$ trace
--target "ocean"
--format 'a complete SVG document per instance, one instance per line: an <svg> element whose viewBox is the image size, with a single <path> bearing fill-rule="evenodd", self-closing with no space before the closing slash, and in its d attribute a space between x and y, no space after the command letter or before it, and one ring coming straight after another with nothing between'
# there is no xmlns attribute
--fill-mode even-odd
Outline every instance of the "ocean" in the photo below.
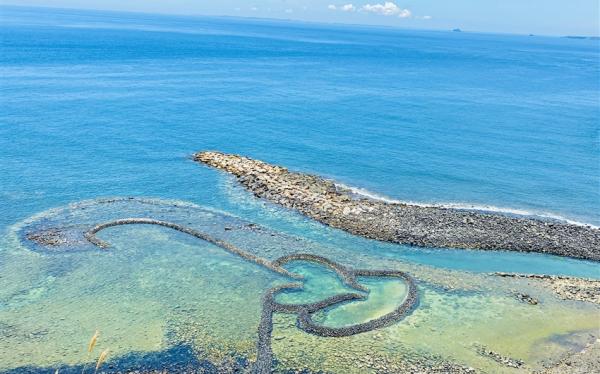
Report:
<svg viewBox="0 0 600 374"><path fill-rule="evenodd" d="M115 240L136 255L113 258L99 274L89 276L104 265L94 254L89 260L68 253L67 270L76 278L56 287L62 276L48 273L61 257L28 250L14 238L20 228L57 212L51 210L84 200L121 196L183 201L241 220L257 223L284 235L304 239L333 256L355 256L369 263L386 261L472 275L500 271L581 276L600 279L596 263L543 255L418 248L368 241L322 226L296 214L254 198L223 173L192 163L190 155L199 150L216 150L244 155L299 171L325 176L371 197L429 205L440 205L567 221L578 224L600 226L600 44L598 40L403 29L224 17L195 17L2 6L0 10L0 286L0 326L16 326L13 334L0 345L0 370L78 364L83 358L65 347L49 353L43 348L44 336L53 336L52 326L61 331L55 347L85 346L87 333L102 320L115 331L116 357L131 351L156 351L170 344L164 332L172 321L161 318L166 308L189 301L190 294L169 295L174 287L207 272L218 277L225 262L253 274L242 261L214 256L207 266L203 257L187 255L196 242L158 228L114 229ZM244 337L222 333L228 321L216 321L211 334L198 332L196 337L226 348L226 344L207 337L223 335L252 346L257 320L238 316ZM248 302L245 297L258 297L272 279L268 277L249 285L228 275L222 289L233 294L228 302ZM542 331L557 333L555 325L540 316L521 322L538 328L520 349L533 357ZM431 341L420 349L481 367L488 367L465 350L448 352ZM70 330L55 320L38 322L50 304L56 313L82 313ZM569 305L555 315L576 324L557 329L588 329L591 314L578 311L582 322L569 317ZM81 306L98 302L117 313L103 318ZM134 302L125 306L116 302L130 291L144 307L130 315ZM292 350L282 362L302 367L305 357ZM76 288L87 279L96 279L103 291ZM215 306L204 312L205 320L228 315ZM24 339L25 332L45 330L41 340ZM111 287L122 277L140 288ZM475 311L490 300L471 299ZM123 325L147 327L143 332L126 330ZM199 273L178 274L188 264ZM463 296L449 295L457 304ZM476 331L478 321L467 322ZM490 335L488 344L499 339Z"/></svg>

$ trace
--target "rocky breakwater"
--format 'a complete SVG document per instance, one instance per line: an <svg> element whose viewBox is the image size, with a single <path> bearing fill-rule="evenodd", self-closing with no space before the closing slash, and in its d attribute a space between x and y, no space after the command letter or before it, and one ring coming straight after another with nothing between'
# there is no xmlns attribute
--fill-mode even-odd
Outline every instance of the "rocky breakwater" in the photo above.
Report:
<svg viewBox="0 0 600 374"><path fill-rule="evenodd" d="M523 252L538 252L598 261L600 257L600 229L559 222L439 207L428 207L382 201L356 197L352 192L337 185L332 181L313 175L289 171L285 168L237 155L210 151L194 154L194 160L235 175L240 183L257 196L298 211L325 224L363 237L402 244L430 247L463 248L489 250L507 250Z"/></svg>

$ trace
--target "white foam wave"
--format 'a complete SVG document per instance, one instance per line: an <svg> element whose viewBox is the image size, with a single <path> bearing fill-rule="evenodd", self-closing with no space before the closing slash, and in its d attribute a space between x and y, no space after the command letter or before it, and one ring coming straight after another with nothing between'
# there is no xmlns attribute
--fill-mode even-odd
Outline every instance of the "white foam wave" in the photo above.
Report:
<svg viewBox="0 0 600 374"><path fill-rule="evenodd" d="M560 215L548 212L538 212L515 208L505 207L501 207L490 205L484 205L458 202L436 203L428 203L394 199L359 187L350 186L342 183L334 182L336 186L342 189L349 190L353 195L394 204L404 204L425 207L430 207L449 208L453 209L495 213L519 216L545 219L563 222L574 225L596 228L600 227L595 225L570 219Z"/></svg>

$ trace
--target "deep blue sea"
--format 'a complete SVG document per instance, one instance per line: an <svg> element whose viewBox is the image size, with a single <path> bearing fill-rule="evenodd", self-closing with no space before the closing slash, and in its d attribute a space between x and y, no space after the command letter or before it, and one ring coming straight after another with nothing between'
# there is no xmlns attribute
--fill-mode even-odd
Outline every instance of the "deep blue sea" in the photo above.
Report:
<svg viewBox="0 0 600 374"><path fill-rule="evenodd" d="M558 38L410 30L247 19L169 16L31 8L2 7L0 70L1 88L0 117L0 230L39 211L80 200L106 196L150 196L185 200L256 218L256 212L245 214L221 186L225 177L186 160L192 152L209 149L242 154L299 170L323 175L381 197L421 203L454 205L556 217L596 225L600 224L600 159L599 144L600 92L599 41Z"/></svg>

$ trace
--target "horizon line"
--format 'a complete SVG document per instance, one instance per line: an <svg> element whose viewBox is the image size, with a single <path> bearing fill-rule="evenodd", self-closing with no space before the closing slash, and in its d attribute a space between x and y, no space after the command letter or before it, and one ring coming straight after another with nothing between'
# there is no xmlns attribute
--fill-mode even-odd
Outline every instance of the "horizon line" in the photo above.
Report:
<svg viewBox="0 0 600 374"><path fill-rule="evenodd" d="M557 38L568 38L596 40L600 38L600 31L597 35L567 34L548 34L520 33L493 31L484 31L464 29L459 27L451 28L420 28L368 23L357 23L335 22L308 20L291 18L245 16L225 14L181 13L177 12L156 12L132 10L121 10L98 8L73 8L57 6L22 5L18 4L5 3L0 1L0 8L5 7L37 9L62 10L88 12L110 12L118 14L133 14L159 16L171 16L195 18L231 18L245 20L258 20L288 22L303 23L317 25L366 27L375 29L379 28L399 30L418 31L445 32L454 32L458 31L462 33L475 34L540 37ZM0 20L2 15L0 13Z"/></svg>

